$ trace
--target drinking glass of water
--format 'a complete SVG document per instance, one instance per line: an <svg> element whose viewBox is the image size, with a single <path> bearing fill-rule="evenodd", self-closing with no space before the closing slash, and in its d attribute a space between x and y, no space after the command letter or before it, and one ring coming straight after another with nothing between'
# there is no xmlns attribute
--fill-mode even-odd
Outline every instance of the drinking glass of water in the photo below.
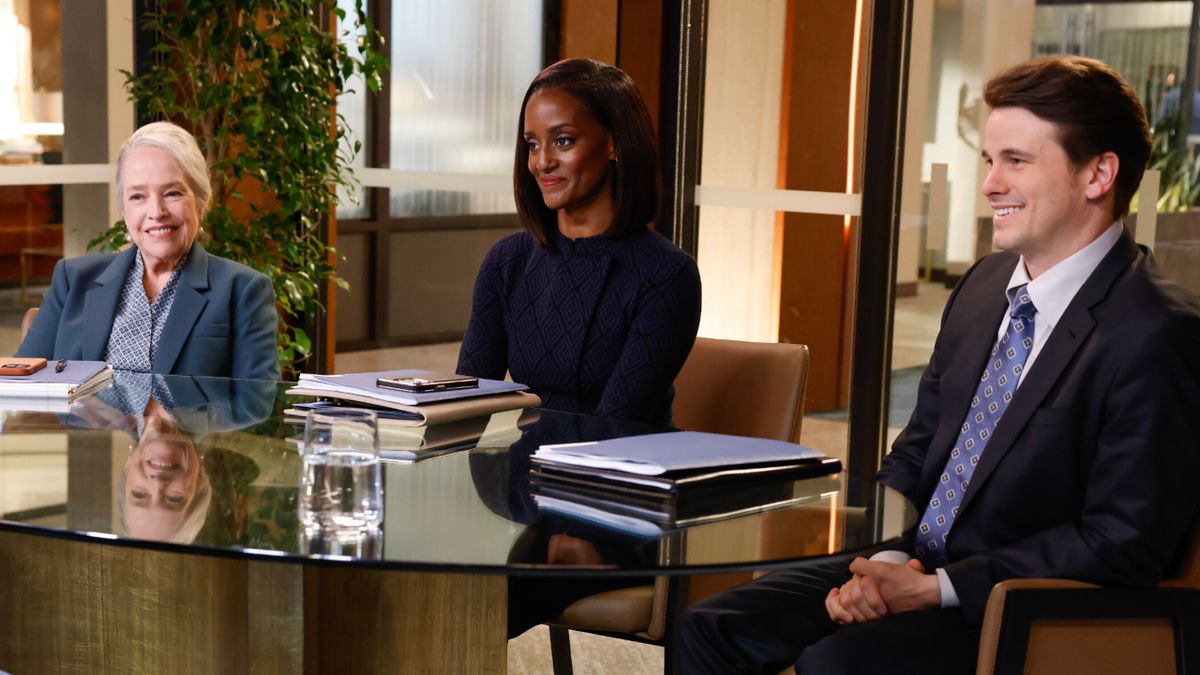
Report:
<svg viewBox="0 0 1200 675"><path fill-rule="evenodd" d="M377 435L377 420L374 412L333 410L309 411L306 423L303 448L303 471L299 504L301 524L306 528L333 529L351 529L375 527L382 521L382 484Z"/></svg>
<svg viewBox="0 0 1200 675"><path fill-rule="evenodd" d="M300 534L300 552L309 556L321 556L348 557L362 560L379 559L383 558L383 534L381 529L372 527L365 528L337 529L303 528Z"/></svg>

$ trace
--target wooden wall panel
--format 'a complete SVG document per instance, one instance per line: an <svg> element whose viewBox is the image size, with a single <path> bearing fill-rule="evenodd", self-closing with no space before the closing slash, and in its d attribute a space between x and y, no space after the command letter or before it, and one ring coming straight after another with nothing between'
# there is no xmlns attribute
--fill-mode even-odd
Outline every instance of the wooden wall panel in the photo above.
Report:
<svg viewBox="0 0 1200 675"><path fill-rule="evenodd" d="M561 0L561 11L560 58L592 58L611 64L617 64L617 42L619 11L619 0Z"/></svg>
<svg viewBox="0 0 1200 675"><path fill-rule="evenodd" d="M620 67L633 79L648 106L653 123L657 130L661 92L663 12L662 0L562 0L559 59L576 58L592 58Z"/></svg>
<svg viewBox="0 0 1200 675"><path fill-rule="evenodd" d="M805 410L809 413L838 409L846 406L846 397L841 391L841 375L848 345L843 312L846 295L846 249L842 217L790 213L783 216L782 263L780 278L779 340L783 342L806 344L810 348L812 359L810 367Z"/></svg>
<svg viewBox="0 0 1200 675"><path fill-rule="evenodd" d="M789 0L781 120L780 188L844 192L847 166L847 121L855 12L854 2L817 3ZM842 408L848 404L848 392L842 383L848 370L849 333L845 328L848 299L847 238L843 217L792 213L782 215L782 229L779 325L779 341L808 344L812 353L806 411L813 412Z"/></svg>
<svg viewBox="0 0 1200 675"><path fill-rule="evenodd" d="M646 102L655 129L659 128L658 122L660 101L662 53L663 11L661 0L626 0L620 4L619 16L617 65L633 79Z"/></svg>

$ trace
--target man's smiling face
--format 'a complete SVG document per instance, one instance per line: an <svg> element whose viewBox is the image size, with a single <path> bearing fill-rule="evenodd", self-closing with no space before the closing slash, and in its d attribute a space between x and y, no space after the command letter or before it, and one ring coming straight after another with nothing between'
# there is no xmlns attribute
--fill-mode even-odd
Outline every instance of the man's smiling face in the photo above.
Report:
<svg viewBox="0 0 1200 675"><path fill-rule="evenodd" d="M996 109L989 116L984 132L983 155L990 168L981 188L993 211L993 243L997 248L1025 255L1027 260L1057 262L1074 253L1080 229L1084 226L1088 203L1086 173L1088 168L1074 165L1059 142L1057 126L1022 108L1005 107Z"/></svg>

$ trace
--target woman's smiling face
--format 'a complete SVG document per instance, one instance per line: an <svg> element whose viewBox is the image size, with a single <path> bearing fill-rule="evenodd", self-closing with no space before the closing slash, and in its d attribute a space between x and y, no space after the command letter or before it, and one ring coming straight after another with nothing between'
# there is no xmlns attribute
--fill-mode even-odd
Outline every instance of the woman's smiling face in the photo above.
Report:
<svg viewBox="0 0 1200 675"><path fill-rule="evenodd" d="M612 175L611 164L616 158L612 135L587 110L580 101L558 89L549 88L537 91L529 99L525 109L524 137L528 150L527 168L537 181L546 205L550 209L578 213L585 211L600 203L604 209L612 209Z"/></svg>
<svg viewBox="0 0 1200 675"><path fill-rule="evenodd" d="M140 538L165 541L181 526L187 515L187 507L195 496L200 471L199 460L190 440L169 424L156 417L147 417L142 439L132 452L125 466L124 520L129 533Z"/></svg>
<svg viewBox="0 0 1200 675"><path fill-rule="evenodd" d="M132 150L124 161L121 209L131 240L139 249L147 266L165 266L171 270L190 248L199 230L199 213L197 200L180 165L168 151L152 146L143 146Z"/></svg>

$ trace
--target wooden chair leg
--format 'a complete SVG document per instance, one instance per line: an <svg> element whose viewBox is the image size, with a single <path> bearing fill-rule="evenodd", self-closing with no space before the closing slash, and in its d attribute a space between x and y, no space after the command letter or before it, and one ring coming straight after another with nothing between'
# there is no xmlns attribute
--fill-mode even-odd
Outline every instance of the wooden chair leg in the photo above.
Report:
<svg viewBox="0 0 1200 675"><path fill-rule="evenodd" d="M566 627L550 625L549 630L552 662L554 675L573 675L573 669L570 646L569 631Z"/></svg>

